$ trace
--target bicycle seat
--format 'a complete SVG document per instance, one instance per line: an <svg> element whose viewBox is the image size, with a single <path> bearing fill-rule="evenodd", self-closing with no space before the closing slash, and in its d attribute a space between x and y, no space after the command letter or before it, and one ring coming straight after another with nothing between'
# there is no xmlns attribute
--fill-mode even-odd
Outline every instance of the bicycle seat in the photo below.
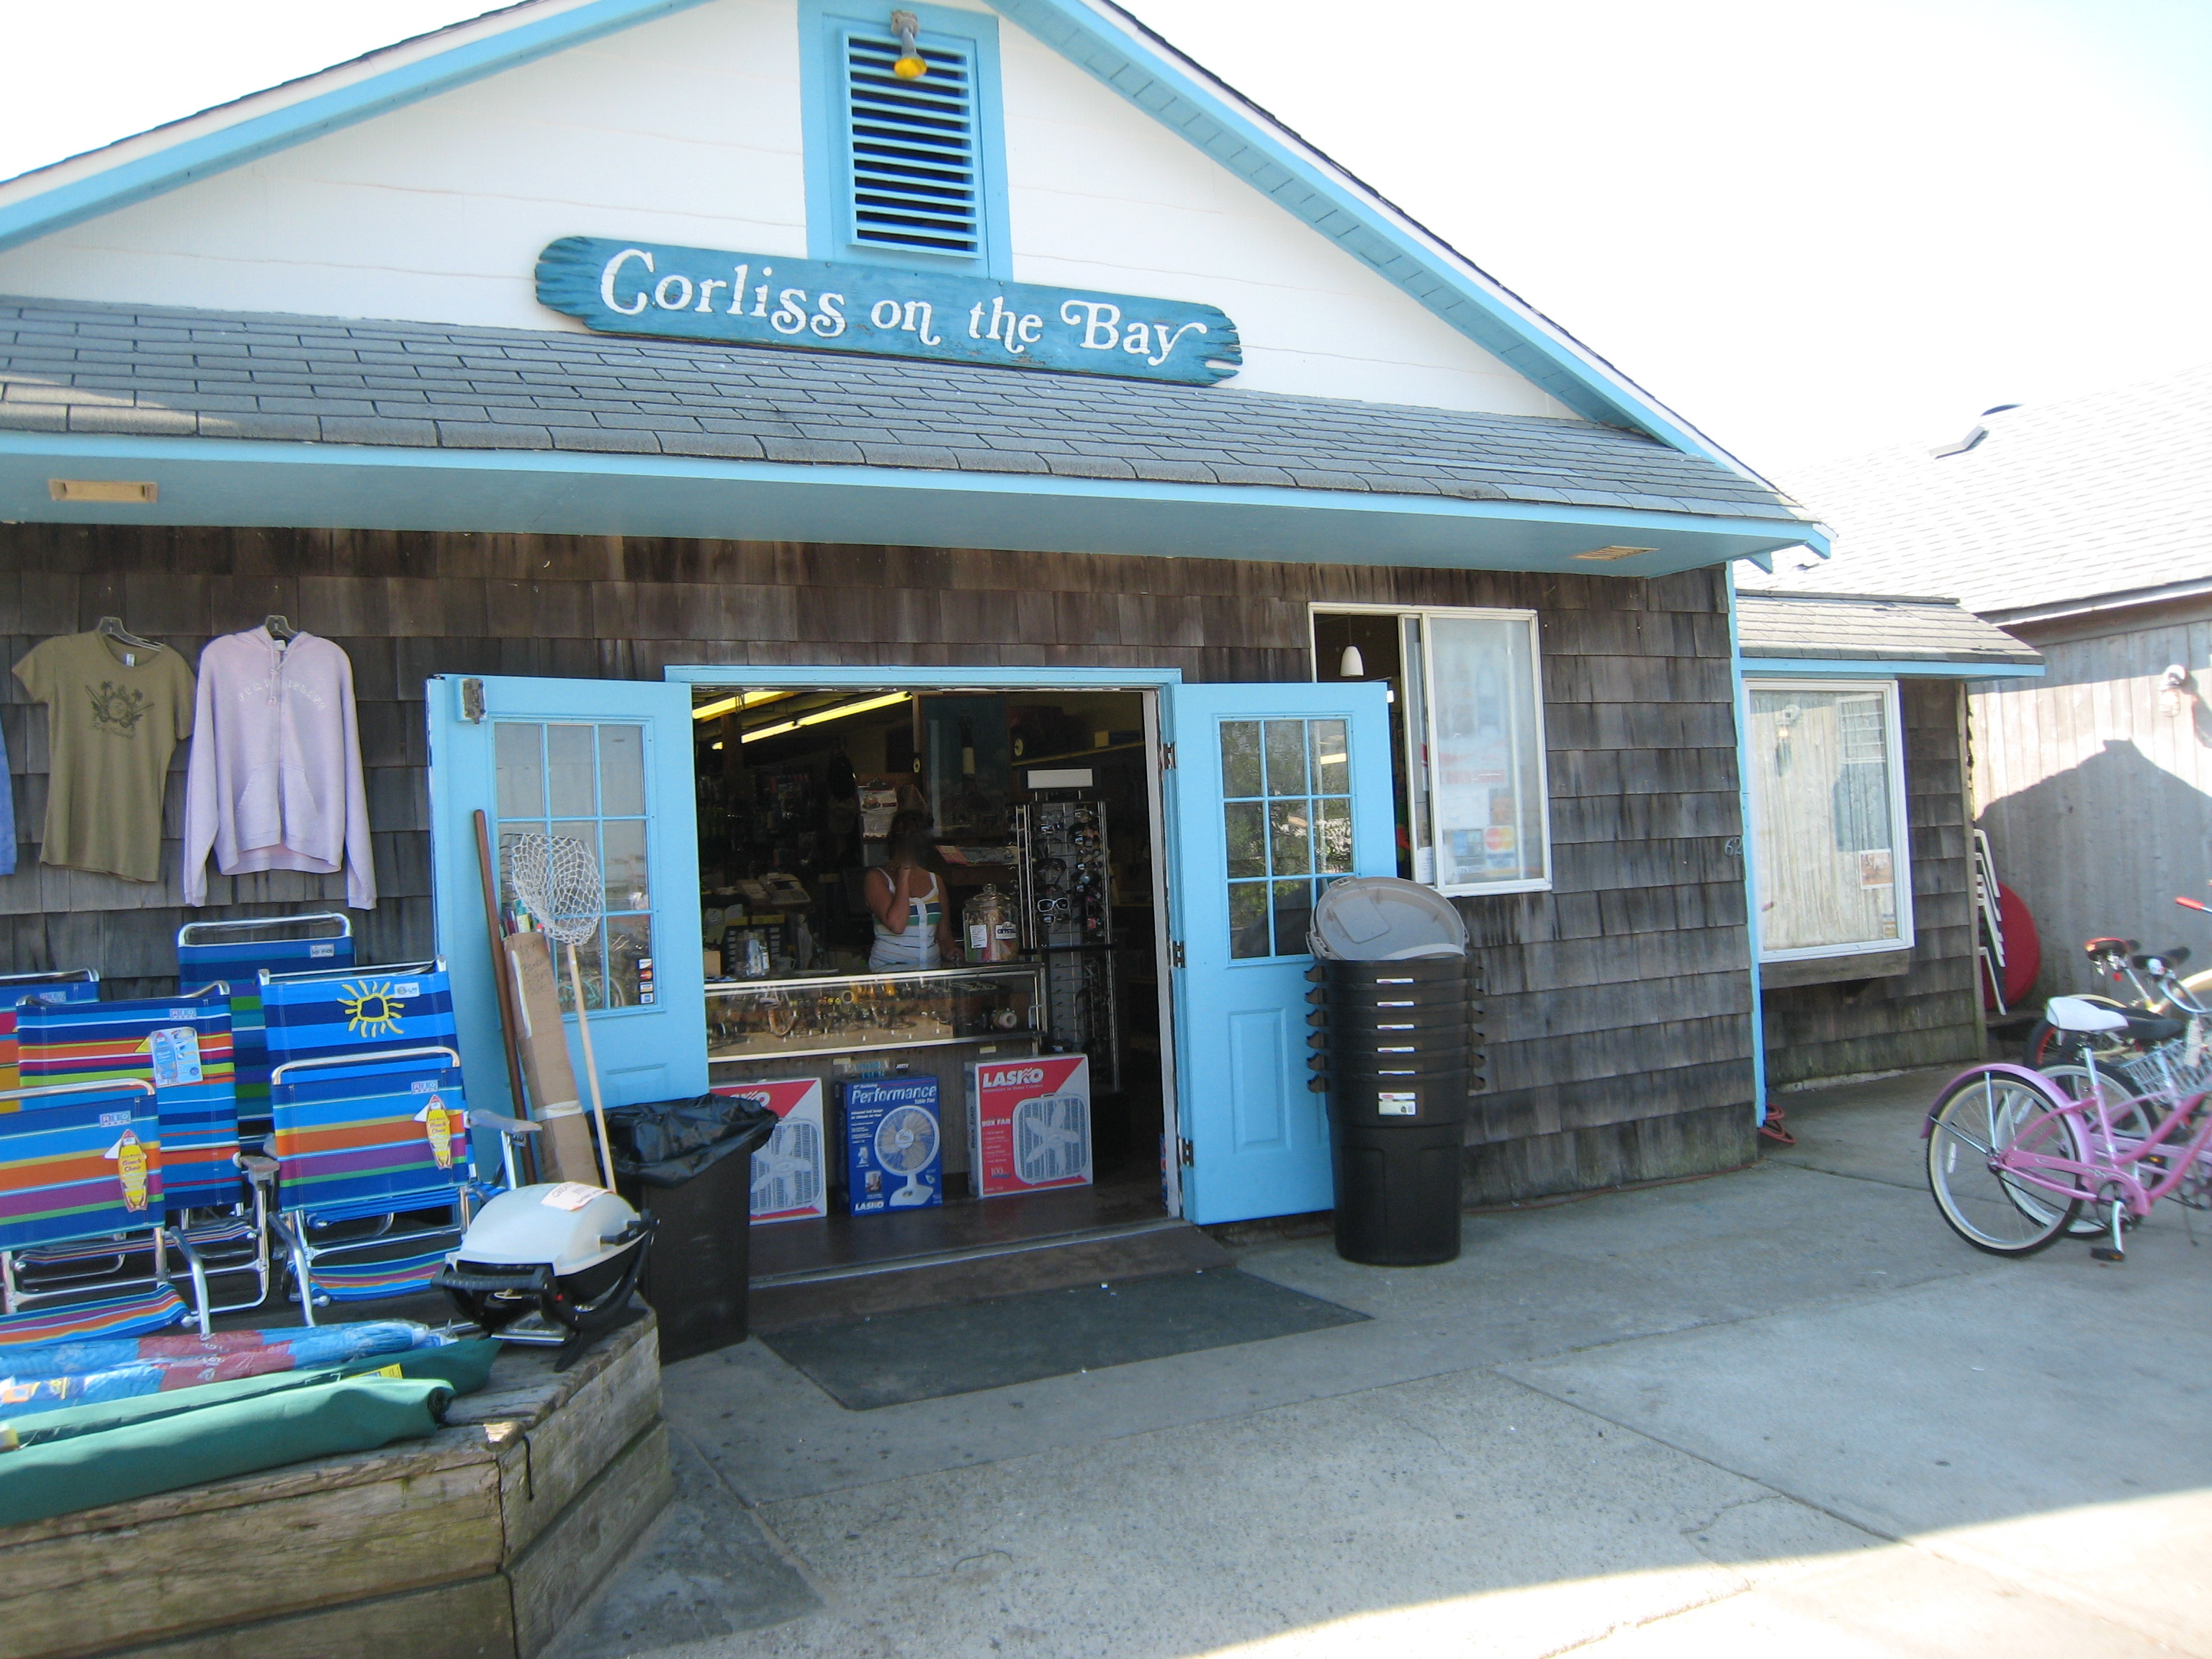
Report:
<svg viewBox="0 0 2212 1659"><path fill-rule="evenodd" d="M2152 1045L2177 1039L2185 1035L2188 1028L2185 1021L2127 1011L2124 1017L2129 1038L2140 1043Z"/></svg>
<svg viewBox="0 0 2212 1659"><path fill-rule="evenodd" d="M2156 973L2179 969L2189 959L2191 953L2187 947L2176 947L2155 953L2131 954L2129 958L2130 964L2140 970Z"/></svg>
<svg viewBox="0 0 2212 1659"><path fill-rule="evenodd" d="M2084 946L2085 954L2093 959L2109 955L2126 955L2141 950L2140 942L2136 940L2107 937L2094 939L2087 942Z"/></svg>
<svg viewBox="0 0 2212 1659"><path fill-rule="evenodd" d="M2062 996L2051 999L2046 1006L2045 1017L2051 1025L2061 1030L2079 1033L2117 1031L2131 1027L2131 1017L2107 1002L2079 996Z"/></svg>

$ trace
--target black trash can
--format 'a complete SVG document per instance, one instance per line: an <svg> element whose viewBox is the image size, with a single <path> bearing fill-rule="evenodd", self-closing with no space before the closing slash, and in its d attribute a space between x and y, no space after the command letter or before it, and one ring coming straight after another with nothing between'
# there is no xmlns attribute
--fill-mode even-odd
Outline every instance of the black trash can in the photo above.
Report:
<svg viewBox="0 0 2212 1659"><path fill-rule="evenodd" d="M1310 975L1322 988L1311 994L1316 1085L1328 1092L1335 1182L1334 1243L1345 1260L1377 1266L1427 1265L1453 1261L1459 1254L1464 1127L1470 1092L1480 1085L1482 1058L1474 1024L1479 983L1468 957L1402 963L1320 961Z"/></svg>
<svg viewBox="0 0 2212 1659"><path fill-rule="evenodd" d="M661 1358L665 1364L743 1341L748 1332L751 1154L771 1138L778 1119L750 1097L712 1095L611 1108L606 1111L618 1192L637 1209L651 1211L659 1223L641 1279L640 1291L658 1316Z"/></svg>

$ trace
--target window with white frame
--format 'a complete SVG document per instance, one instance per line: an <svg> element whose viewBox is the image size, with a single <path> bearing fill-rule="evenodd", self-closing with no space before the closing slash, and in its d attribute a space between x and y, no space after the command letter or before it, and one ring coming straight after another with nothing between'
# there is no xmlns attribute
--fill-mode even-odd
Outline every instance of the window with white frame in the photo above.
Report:
<svg viewBox="0 0 2212 1659"><path fill-rule="evenodd" d="M1396 782L1401 873L1450 896L1538 890L1551 885L1547 787L1536 615L1534 611L1457 608L1316 607L1311 611L1317 680L1381 680L1392 687L1392 732L1401 756Z"/></svg>
<svg viewBox="0 0 2212 1659"><path fill-rule="evenodd" d="M1912 945L1913 929L1899 693L1896 682L1747 681L1747 772L1751 801L1762 960L1785 961L1903 949Z"/></svg>

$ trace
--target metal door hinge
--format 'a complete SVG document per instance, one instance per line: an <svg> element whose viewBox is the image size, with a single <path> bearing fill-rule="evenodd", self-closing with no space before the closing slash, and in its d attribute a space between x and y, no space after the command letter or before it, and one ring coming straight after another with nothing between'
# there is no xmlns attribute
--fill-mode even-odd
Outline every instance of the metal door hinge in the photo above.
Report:
<svg viewBox="0 0 2212 1659"><path fill-rule="evenodd" d="M1179 969L1186 967L1186 956L1184 945L1180 941L1171 941L1170 945L1170 967Z"/></svg>
<svg viewBox="0 0 2212 1659"><path fill-rule="evenodd" d="M1160 752L1160 768L1162 771L1175 769L1177 764L1175 743L1170 742L1163 744Z"/></svg>
<svg viewBox="0 0 2212 1659"><path fill-rule="evenodd" d="M483 684L481 678L471 677L461 679L459 689L460 706L459 718L465 722L480 723L485 719L486 708Z"/></svg>
<svg viewBox="0 0 2212 1659"><path fill-rule="evenodd" d="M1192 1140L1188 1137L1180 1139L1180 1153L1182 1164L1187 1167L1194 1166L1194 1148Z"/></svg>

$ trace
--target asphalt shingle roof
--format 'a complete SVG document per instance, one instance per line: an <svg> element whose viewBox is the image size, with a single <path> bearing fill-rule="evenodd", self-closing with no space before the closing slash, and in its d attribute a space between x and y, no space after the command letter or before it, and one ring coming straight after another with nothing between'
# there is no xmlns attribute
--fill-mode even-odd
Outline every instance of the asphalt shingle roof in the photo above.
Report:
<svg viewBox="0 0 2212 1659"><path fill-rule="evenodd" d="M0 299L0 428L470 449L562 450L1358 491L1765 518L1791 514L1789 504L1759 482L1634 434L1587 422L809 352L419 323L217 313L28 299Z"/></svg>
<svg viewBox="0 0 2212 1659"><path fill-rule="evenodd" d="M1740 565L1741 582L1799 590L1923 593L1957 597L1970 611L1996 617L2212 579L2212 363L2150 381L1980 417L1985 434L1969 450L1938 457L1925 442L1802 470L1784 482L1837 535L1829 561L1778 556L1771 578Z"/></svg>
<svg viewBox="0 0 2212 1659"><path fill-rule="evenodd" d="M2042 660L2034 650L1949 599L1738 590L1738 638L1745 658L1893 661L1903 668L1914 662L2036 664Z"/></svg>

